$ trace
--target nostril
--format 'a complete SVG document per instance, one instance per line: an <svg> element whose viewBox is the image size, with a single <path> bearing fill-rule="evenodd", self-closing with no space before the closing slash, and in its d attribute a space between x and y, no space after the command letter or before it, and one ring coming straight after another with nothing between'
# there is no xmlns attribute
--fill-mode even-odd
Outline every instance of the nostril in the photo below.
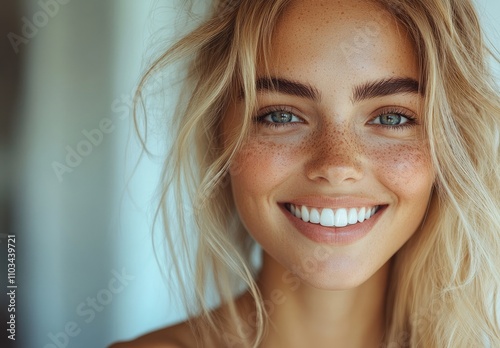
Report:
<svg viewBox="0 0 500 348"><path fill-rule="evenodd" d="M341 163L321 161L311 161L307 166L306 171L306 175L310 180L317 181L326 181L332 183L340 183L346 181L359 181L363 176L363 170L360 164L354 162L348 163L345 162Z"/></svg>
<svg viewBox="0 0 500 348"><path fill-rule="evenodd" d="M335 124L332 123L323 125L320 131L315 132L312 137L312 141L309 146L311 155L306 167L306 174L309 179L316 181L336 183L346 181L359 180L362 176L362 155L358 137L353 129L345 129L349 126L345 124Z"/></svg>

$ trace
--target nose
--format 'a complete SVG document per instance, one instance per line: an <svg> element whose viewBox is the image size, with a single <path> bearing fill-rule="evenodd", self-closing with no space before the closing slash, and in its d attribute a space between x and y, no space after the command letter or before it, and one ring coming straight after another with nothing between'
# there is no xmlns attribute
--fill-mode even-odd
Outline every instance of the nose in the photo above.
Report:
<svg viewBox="0 0 500 348"><path fill-rule="evenodd" d="M328 125L322 130L317 132L311 138L311 143L309 147L311 153L306 165L306 174L309 179L318 182L326 182L333 185L359 181L363 177L362 154L360 142L354 131L345 128L341 129L332 125Z"/></svg>

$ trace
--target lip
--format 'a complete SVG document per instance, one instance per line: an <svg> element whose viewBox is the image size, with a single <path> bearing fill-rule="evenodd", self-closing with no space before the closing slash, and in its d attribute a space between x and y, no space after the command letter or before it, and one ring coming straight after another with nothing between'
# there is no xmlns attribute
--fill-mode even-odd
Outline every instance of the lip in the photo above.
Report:
<svg viewBox="0 0 500 348"><path fill-rule="evenodd" d="M369 219L359 223L342 227L326 227L319 224L312 224L296 217L289 211L285 207L285 203L279 204L280 208L288 219L301 234L312 241L317 243L333 245L347 245L353 243L367 235L385 212L388 204L373 203L372 201L362 201L357 199L350 202L356 204L345 204L349 202L344 202L343 206L324 205L320 202L316 200L313 207L328 207L333 209L343 207L354 207L368 205L379 205L380 207L376 213ZM287 202L296 204L297 201ZM307 206L307 204L301 204Z"/></svg>
<svg viewBox="0 0 500 348"><path fill-rule="evenodd" d="M280 204L291 203L300 206L304 205L308 207L315 208L329 208L333 209L346 208L358 208L370 206L376 206L378 205L383 206L388 204L369 198L348 196L340 197L328 197L306 196L289 201L285 202L281 202Z"/></svg>

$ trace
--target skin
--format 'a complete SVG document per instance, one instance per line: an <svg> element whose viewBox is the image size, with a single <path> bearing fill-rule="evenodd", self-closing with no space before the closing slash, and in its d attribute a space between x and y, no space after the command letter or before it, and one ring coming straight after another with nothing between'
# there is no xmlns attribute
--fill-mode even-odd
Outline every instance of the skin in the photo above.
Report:
<svg viewBox="0 0 500 348"><path fill-rule="evenodd" d="M271 76L299 82L313 87L321 96L318 101L263 89L258 96L259 116L271 106L271 111L281 108L297 116L296 122L278 129L258 122L235 160L236 171L231 173L233 195L240 216L247 230L264 249L264 262L260 282L265 299L271 299L273 290L282 295L282 301L273 307L271 315L274 325L262 347L303 347L314 341L316 346L363 347L378 346L383 331L384 301L390 259L417 230L425 214L434 181L434 175L423 132L422 95L417 93L401 93L354 102L352 97L355 87L371 81L392 78L420 78L414 48L403 30L388 16L377 17L380 30L378 35L364 36L368 42L360 52L347 54L339 48L345 43L357 42L359 33L354 29L373 25L374 14L383 10L365 1L304 1L295 3L288 8L278 25L273 42L269 63ZM289 220L281 205L308 196L338 199L364 197L388 206L368 235L352 243L321 244L304 237ZM373 121L381 112L392 110L393 106L416 118L416 124L402 129L376 126ZM240 125L243 102L233 105L225 121L227 134ZM345 203L345 207L356 207L355 203Z"/></svg>
<svg viewBox="0 0 500 348"><path fill-rule="evenodd" d="M420 125L404 131L384 129L367 124L375 116L378 109L393 105L407 109L418 116L420 96L415 94L393 96L366 101L353 105L351 99L353 87L367 81L396 76L411 76L418 79L418 72L410 44L395 33L374 39L374 50L364 52L357 62L346 61L337 49L338 45L332 39L326 46L323 38L331 32L338 32L339 22L326 29L316 39L309 36L314 27L307 31L303 27L295 33L292 23L296 20L290 12L277 33L275 51L270 55L275 67L273 75L310 84L321 92L322 99L320 103L276 93L262 93L259 97L259 108L285 105L306 120L276 131L259 124L235 159L237 172L232 173L231 179L234 198L241 218L249 232L269 254L287 269L292 269L319 246L297 234L282 212L278 203L293 202L299 197L309 196L340 197L365 197L389 206L375 230L356 244L328 249L334 255L318 269L321 273L299 275L316 287L328 289L347 289L361 284L387 261L415 231L419 225L426 209L433 181L433 174ZM228 128L239 127L238 118L229 116ZM237 104L229 115L240 115L243 107ZM316 60L310 59L310 51L324 53ZM320 23L314 15L305 22ZM329 35L338 40L350 40L341 36ZM341 85L332 85L332 81L342 81ZM369 17L369 11L362 13Z"/></svg>
<svg viewBox="0 0 500 348"><path fill-rule="evenodd" d="M270 329L261 347L378 347L384 331L384 304L391 258L418 229L426 212L434 180L434 175L423 130L422 97L420 93L400 93L353 102L354 87L380 79L420 77L414 49L404 30L382 9L367 1L296 1L287 8L277 26L268 62L271 76L299 82L311 86L320 96L317 100L266 90L258 92L258 116L277 108L293 113L295 123L277 129L256 121L246 142L237 154L231 167L231 186L237 210L246 229L263 248L263 266L258 282L271 319ZM307 238L291 223L282 205L304 197L324 198L347 207L357 207L353 201L363 197L386 207L368 234L353 242L318 243ZM194 347L195 343L186 322L117 347ZM415 124L399 129L374 124L380 114L393 112L394 108L415 118ZM235 134L240 127L245 100L240 100L231 105L223 121L224 135ZM251 297L246 294L237 301L244 320L244 332L252 333ZM359 35L367 28L376 29L376 35ZM357 48L348 52L341 47ZM356 46L362 38L362 49ZM227 346L222 340L217 346Z"/></svg>

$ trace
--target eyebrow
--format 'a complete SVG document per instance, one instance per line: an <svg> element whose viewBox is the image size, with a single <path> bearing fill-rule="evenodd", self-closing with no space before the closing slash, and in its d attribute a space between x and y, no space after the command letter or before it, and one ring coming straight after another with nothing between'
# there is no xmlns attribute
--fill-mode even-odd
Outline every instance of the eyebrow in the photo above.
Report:
<svg viewBox="0 0 500 348"><path fill-rule="evenodd" d="M372 81L355 87L351 99L353 104L363 100L386 96L396 94L406 93L423 94L423 92L418 81L412 78L400 77ZM280 93L310 99L314 101L318 101L322 98L320 92L315 88L307 84L282 78L272 77L262 77L257 79L256 84L256 88L257 92L262 91L267 91Z"/></svg>
<svg viewBox="0 0 500 348"><path fill-rule="evenodd" d="M281 93L289 95L296 96L309 99L316 101L320 100L320 94L317 89L309 85L298 82L276 77L266 78L258 78L256 82L256 87L257 91L268 91Z"/></svg>
<svg viewBox="0 0 500 348"><path fill-rule="evenodd" d="M355 87L352 98L351 99L353 103L368 99L403 93L408 93L423 94L418 81L412 78L389 78L366 83L362 85Z"/></svg>

